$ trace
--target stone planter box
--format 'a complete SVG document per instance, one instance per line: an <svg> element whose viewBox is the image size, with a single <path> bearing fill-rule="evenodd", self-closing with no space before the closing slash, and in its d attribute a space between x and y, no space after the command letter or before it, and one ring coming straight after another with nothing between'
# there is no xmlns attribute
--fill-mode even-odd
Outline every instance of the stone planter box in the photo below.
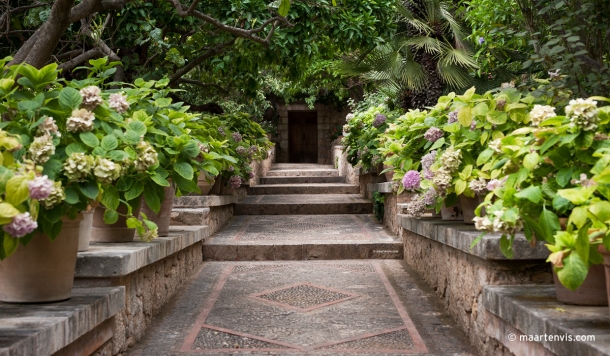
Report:
<svg viewBox="0 0 610 356"><path fill-rule="evenodd" d="M539 355L578 356L610 355L610 336L608 332L610 324L610 317L608 313L608 307L586 307L562 304L556 300L554 286L486 286L483 293L484 306L487 311L486 332L516 356ZM575 340L575 337L586 336L585 340ZM568 341L568 336L574 340Z"/></svg>
<svg viewBox="0 0 610 356"><path fill-rule="evenodd" d="M483 289L487 286L496 285L553 284L550 265L545 262L549 252L542 243L538 243L535 248L531 248L528 241L522 236L517 235L514 242L515 256L514 260L507 260L501 253L499 247L500 236L492 234L485 236L480 243L471 250L469 245L481 234L471 225L466 225L461 222L443 221L437 218L415 219L399 214L405 261L436 291L437 296L441 298L452 316L469 337L472 344L483 355L509 355L508 350L496 339L486 334L486 323L490 315L484 307Z"/></svg>
<svg viewBox="0 0 610 356"><path fill-rule="evenodd" d="M0 355L35 355L39 356L58 355L89 355L95 352L98 348L112 339L115 332L113 325L115 316L125 307L125 287L112 287L73 289L71 300L46 304L8 304L0 303L0 334L2 338L0 345Z"/></svg>
<svg viewBox="0 0 610 356"><path fill-rule="evenodd" d="M93 243L88 251L78 254L74 286L83 288L106 287L123 287L125 296L121 303L122 310L113 317L110 325L115 333L97 351L97 355L117 355L122 354L142 337L153 316L165 305L192 273L196 271L202 263L202 241L209 236L209 229L204 226L170 226L169 237L160 237L150 242L135 241L121 244Z"/></svg>

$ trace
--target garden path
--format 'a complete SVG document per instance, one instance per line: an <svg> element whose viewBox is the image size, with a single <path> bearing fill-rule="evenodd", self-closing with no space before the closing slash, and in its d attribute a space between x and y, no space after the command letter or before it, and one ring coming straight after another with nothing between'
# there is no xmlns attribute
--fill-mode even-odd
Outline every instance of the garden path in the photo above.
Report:
<svg viewBox="0 0 610 356"><path fill-rule="evenodd" d="M227 226L206 241L204 245L204 263L201 268L154 320L145 337L128 353L132 356L186 355L473 355L466 336L455 325L434 294L402 260L402 243L373 219L371 202L360 197L357 186L347 185L332 166L283 164L275 164L259 186L249 188L249 196L236 206L236 215Z"/></svg>

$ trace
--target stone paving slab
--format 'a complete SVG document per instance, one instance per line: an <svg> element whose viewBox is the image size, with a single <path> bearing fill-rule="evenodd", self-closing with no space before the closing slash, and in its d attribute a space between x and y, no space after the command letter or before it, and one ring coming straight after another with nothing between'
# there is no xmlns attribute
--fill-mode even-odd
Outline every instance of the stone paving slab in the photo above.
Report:
<svg viewBox="0 0 610 356"><path fill-rule="evenodd" d="M249 262L206 262L198 276L182 289L164 312L156 317L143 340L128 351L128 356L193 355L312 355L320 356L367 355L456 355L465 356L473 354L466 337L453 323L436 299L433 292L414 276L403 261L374 260L368 261Z"/></svg>
<svg viewBox="0 0 610 356"><path fill-rule="evenodd" d="M247 197L235 205L235 215L280 215L303 214L367 214L372 213L373 207L371 201L367 200L356 194L303 194L301 195L252 195Z"/></svg>
<svg viewBox="0 0 610 356"><path fill-rule="evenodd" d="M295 183L291 184L264 184L248 187L248 195L275 195L298 194L355 194L359 193L359 187L360 186L342 183Z"/></svg>
<svg viewBox="0 0 610 356"><path fill-rule="evenodd" d="M403 257L402 252L403 248L401 239L391 234L370 215L265 215L261 216L235 216L227 226L204 242L204 260L225 261L280 260L353 259L387 258L392 259Z"/></svg>
<svg viewBox="0 0 610 356"><path fill-rule="evenodd" d="M73 289L71 299L62 302L39 304L16 304L0 303L0 356L34 355L39 356L51 355L72 343L124 308L125 304L125 290L123 286L108 288L97 288Z"/></svg>
<svg viewBox="0 0 610 356"><path fill-rule="evenodd" d="M481 233L475 229L474 225L468 225L458 221L444 221L439 218L432 218L432 217L417 219L401 214L399 214L400 223L403 229L407 230L478 257L487 260L506 260L506 257L501 253L499 245L501 235L497 234L487 234L482 239L474 248L470 249L472 243ZM517 234L513 243L514 255L514 260L546 260L550 253L543 242L539 242L533 249L530 244L525 238L524 234Z"/></svg>
<svg viewBox="0 0 610 356"><path fill-rule="evenodd" d="M238 195L209 195L205 196L197 195L187 196L178 197L174 198L174 207L198 208L205 207L222 206L237 203L238 199Z"/></svg>
<svg viewBox="0 0 610 356"><path fill-rule="evenodd" d="M92 243L88 251L78 253L76 266L75 277L117 277L124 276L173 254L206 238L209 234L207 226L170 226L170 237L159 237L150 242L145 242L138 240L126 243Z"/></svg>
<svg viewBox="0 0 610 356"><path fill-rule="evenodd" d="M487 330L488 334L496 336L510 350L514 350L517 355L522 354L516 350L523 349L522 344L528 343L518 340L512 340L508 330L513 329L513 335L517 338L521 335L540 337L540 341L535 342L558 356L589 356L610 355L610 317L608 307L589 307L569 305L558 302L556 298L555 287L551 286L488 286L484 288L483 299L485 308L499 318L501 323L492 326L488 321ZM575 337L585 335L594 335L595 341L556 341L544 340L546 334L555 337ZM525 349L533 350L535 348L531 346Z"/></svg>
<svg viewBox="0 0 610 356"><path fill-rule="evenodd" d="M298 170L319 169L334 169L334 165L328 165L312 163L276 163L271 165L271 170Z"/></svg>

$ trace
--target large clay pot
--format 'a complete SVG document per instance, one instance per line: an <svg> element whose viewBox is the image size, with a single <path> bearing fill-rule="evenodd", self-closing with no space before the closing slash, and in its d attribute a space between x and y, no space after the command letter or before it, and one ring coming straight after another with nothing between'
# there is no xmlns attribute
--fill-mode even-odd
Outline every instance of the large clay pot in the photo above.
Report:
<svg viewBox="0 0 610 356"><path fill-rule="evenodd" d="M474 224L475 213L475 209L481 204L482 200L480 196L476 195L472 198L463 195L459 195L460 203L462 208L463 220L465 224Z"/></svg>
<svg viewBox="0 0 610 356"><path fill-rule="evenodd" d="M165 195L164 199L161 203L159 213L155 213L154 211L149 208L145 201L144 197L142 197L141 206L141 212L145 214L149 220L157 224L158 228L158 236L168 236L169 231L170 221L172 211L174 204L175 190L170 184L170 187L164 187Z"/></svg>
<svg viewBox="0 0 610 356"><path fill-rule="evenodd" d="M442 220L449 221L463 221L462 207L461 206L460 202L458 201L455 205L448 207L446 206L444 202L441 208L441 214Z"/></svg>
<svg viewBox="0 0 610 356"><path fill-rule="evenodd" d="M589 270L586 278L582 285L574 291L568 289L561 284L553 268L553 274L556 290L557 300L563 303L568 304L587 306L608 306L608 293L606 283L606 277L604 265L592 265Z"/></svg>
<svg viewBox="0 0 610 356"><path fill-rule="evenodd" d="M79 215L74 221L67 218L62 218L63 224L61 231L53 242L44 234L37 232L27 246L20 245L12 255L0 263L0 301L15 303L38 303L59 301L69 299L71 295L75 271L79 237L79 227L83 216Z"/></svg>
<svg viewBox="0 0 610 356"><path fill-rule="evenodd" d="M392 169L385 172L384 173L387 182L393 182L394 170ZM384 164L383 165L383 170L390 168L392 168L394 167Z"/></svg>
<svg viewBox="0 0 610 356"><path fill-rule="evenodd" d="M80 222L79 233L78 252L86 252L89 248L91 237L93 216L96 208L93 208L88 211L82 212L83 216L83 220Z"/></svg>
<svg viewBox="0 0 610 356"><path fill-rule="evenodd" d="M607 297L609 301L610 299L610 253L609 251L605 249L603 245L599 245L598 247L598 251L603 254L604 259L603 266L604 264L605 275L606 287Z"/></svg>
<svg viewBox="0 0 610 356"><path fill-rule="evenodd" d="M103 217L106 210L104 206L100 205L97 207L93 215L91 242L117 243L118 242L129 242L133 241L135 229L127 228L126 223L127 218L124 216L127 212L127 208L122 203L117 210L119 214L118 221L113 224L107 225L104 221ZM133 210L133 216L139 216L140 206Z"/></svg>

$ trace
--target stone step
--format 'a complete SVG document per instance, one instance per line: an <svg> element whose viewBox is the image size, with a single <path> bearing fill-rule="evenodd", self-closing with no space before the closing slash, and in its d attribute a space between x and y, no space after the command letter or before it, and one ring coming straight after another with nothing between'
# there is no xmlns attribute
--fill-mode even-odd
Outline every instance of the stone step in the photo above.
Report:
<svg viewBox="0 0 610 356"><path fill-rule="evenodd" d="M371 201L364 199L359 195L355 194L304 194L302 195L250 195L235 205L235 215L279 215L302 214L370 214L374 210Z"/></svg>
<svg viewBox="0 0 610 356"><path fill-rule="evenodd" d="M267 172L266 177L285 177L292 176L290 177L307 176L314 176L339 177L339 171L335 169L291 169L273 170L273 169Z"/></svg>
<svg viewBox="0 0 610 356"><path fill-rule="evenodd" d="M213 261L268 261L291 260L327 260L350 259L401 259L403 255L403 248L400 238L393 235L375 221L373 215L363 214L353 214L349 215L289 215L235 216L226 227L206 240L203 248L204 260Z"/></svg>
<svg viewBox="0 0 610 356"><path fill-rule="evenodd" d="M271 165L271 170L287 170L310 169L332 169L336 168L332 165L329 165L309 163L277 163Z"/></svg>
<svg viewBox="0 0 610 356"><path fill-rule="evenodd" d="M359 187L354 185L339 183L307 183L303 184L267 184L248 187L248 195L267 195L290 194L355 194L359 193Z"/></svg>
<svg viewBox="0 0 610 356"><path fill-rule="evenodd" d="M260 184L292 184L315 183L345 183L345 176L278 176L276 177L260 177Z"/></svg>

